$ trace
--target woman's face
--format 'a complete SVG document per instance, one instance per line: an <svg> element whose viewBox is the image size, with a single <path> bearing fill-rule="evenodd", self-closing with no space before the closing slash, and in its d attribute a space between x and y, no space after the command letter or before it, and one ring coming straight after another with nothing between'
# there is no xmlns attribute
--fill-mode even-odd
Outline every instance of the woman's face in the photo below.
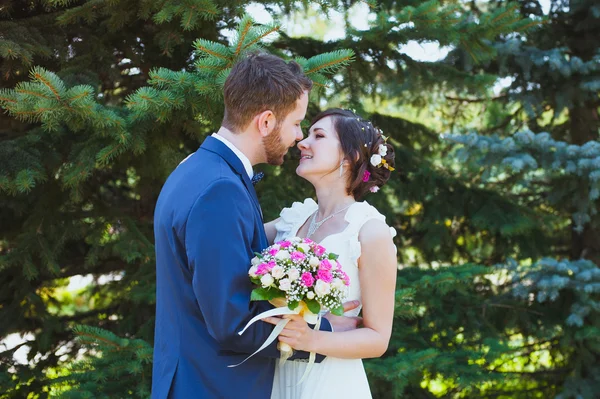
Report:
<svg viewBox="0 0 600 399"><path fill-rule="evenodd" d="M322 118L318 121L309 129L308 136L297 144L301 153L301 157L296 172L300 176L310 181L315 181L312 179L318 179L338 171L342 157L342 153L340 141L337 133L335 130L332 116ZM333 175L336 177L340 175Z"/></svg>

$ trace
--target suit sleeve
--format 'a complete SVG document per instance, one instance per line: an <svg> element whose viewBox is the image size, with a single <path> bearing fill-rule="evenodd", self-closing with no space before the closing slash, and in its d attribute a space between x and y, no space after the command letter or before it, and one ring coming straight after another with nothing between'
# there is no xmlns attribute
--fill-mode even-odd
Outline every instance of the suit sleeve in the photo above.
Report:
<svg viewBox="0 0 600 399"><path fill-rule="evenodd" d="M240 336L238 333L252 317L273 307L266 301L250 301L252 286L248 274L250 259L254 256L251 246L254 230L254 210L245 188L238 182L227 179L220 179L211 185L195 202L188 217L185 230L185 242L188 264L193 275L192 284L197 301L206 323L209 334L225 349L250 354L260 347L272 331L273 326L264 322L256 322ZM277 341L257 354L264 357L280 357L276 346ZM307 352L298 352L294 358L308 358ZM324 324L321 329L331 331L331 327L328 321L324 320Z"/></svg>

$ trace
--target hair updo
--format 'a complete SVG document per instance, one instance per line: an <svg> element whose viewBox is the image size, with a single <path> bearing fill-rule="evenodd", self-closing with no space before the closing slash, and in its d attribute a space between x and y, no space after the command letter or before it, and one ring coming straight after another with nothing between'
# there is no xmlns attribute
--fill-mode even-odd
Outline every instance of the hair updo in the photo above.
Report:
<svg viewBox="0 0 600 399"><path fill-rule="evenodd" d="M344 159L350 163L350 176L347 187L347 193L353 195L356 201L369 192L375 192L387 182L395 165L395 156L393 147L387 143L380 130L370 122L361 118L352 111L334 108L319 113L311 122L311 127L320 120L326 117L332 117L332 122L340 141ZM380 146L385 146L386 154L380 158L385 162L375 167L371 162L372 156L380 153Z"/></svg>

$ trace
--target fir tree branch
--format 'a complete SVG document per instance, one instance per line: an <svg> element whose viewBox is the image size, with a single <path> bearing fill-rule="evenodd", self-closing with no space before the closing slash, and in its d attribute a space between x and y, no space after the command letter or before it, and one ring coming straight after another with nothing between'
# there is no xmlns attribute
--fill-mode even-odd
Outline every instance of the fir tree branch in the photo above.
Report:
<svg viewBox="0 0 600 399"><path fill-rule="evenodd" d="M274 27L268 30L244 46L244 49L247 49L256 44L261 40L267 36L274 32L279 31L280 27L281 26L274 26Z"/></svg>
<svg viewBox="0 0 600 399"><path fill-rule="evenodd" d="M243 43L246 37L246 36L252 27L252 20L248 20L245 24L243 29L238 38L238 44L235 51L235 57L239 56L240 52L241 52Z"/></svg>
<svg viewBox="0 0 600 399"><path fill-rule="evenodd" d="M306 75L309 75L318 71L324 70L338 64L345 62L349 62L352 60L352 56L347 56L340 59L336 59L324 64L315 67L305 72Z"/></svg>
<svg viewBox="0 0 600 399"><path fill-rule="evenodd" d="M506 94L502 94L504 95L501 95L489 98L473 98L475 99L460 97L455 97L447 95L444 97L448 100L453 101L457 101L469 103L477 103L490 101L494 101L506 98L509 96Z"/></svg>

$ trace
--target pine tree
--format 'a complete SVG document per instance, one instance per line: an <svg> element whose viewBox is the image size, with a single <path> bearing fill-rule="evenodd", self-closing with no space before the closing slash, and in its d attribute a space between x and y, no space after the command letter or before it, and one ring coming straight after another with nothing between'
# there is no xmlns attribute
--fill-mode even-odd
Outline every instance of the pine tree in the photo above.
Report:
<svg viewBox="0 0 600 399"><path fill-rule="evenodd" d="M448 156L451 146L439 140L439 131L388 112L381 104L437 111L448 117L444 124L455 132L472 124L474 111L488 118L477 125L480 134L485 130L508 135L524 115L509 112L528 103L519 97L533 80L519 67L526 57L510 45L516 38L540 45L562 19L560 8L538 29L541 13L530 4L388 1L346 2L335 1L301 4L323 10L341 9L348 16L353 5L365 3L375 18L366 32L347 26L345 38L326 42L279 33L278 39L265 45L260 39L277 27L253 25L244 15L242 2L174 1L46 1L31 3L14 1L2 10L2 26L11 26L11 35L0 34L3 79L0 153L4 160L0 175L1 227L0 266L2 318L10 321L1 336L14 332L33 334L29 355L35 368L14 363L11 350L1 353L0 385L8 397L26 397L28 393L74 397L148 396L154 305L154 271L151 221L154 202L166 175L220 123L220 87L233 61L257 45L300 62L319 88L329 83L329 90L314 90L309 117L318 111L317 102L353 108L383 129L397 149L398 172L380 193L367 197L398 231L399 269L395 328L386 356L366 362L374 397L506 397L551 396L580 382L565 377L590 355L575 351L555 331L566 311L580 316L586 328L593 293L584 298L587 283L559 280L541 284L553 306L530 300L552 256L566 250L564 214L546 209L543 202L522 200L512 189L517 178L499 184L490 172L485 185L477 180L482 173L467 150L463 159ZM282 207L312 194L307 183L295 178L293 161L278 167L263 167L268 175L258 188L266 219L274 218ZM400 49L409 40L437 42L454 49L440 62L417 62ZM90 273L98 280L73 298L63 288L70 276ZM498 76L517 76L515 86L496 100L490 92ZM273 11L294 12L299 6L292 2L262 2ZM589 263L577 264L576 276L588 277ZM566 283L576 299L563 290L556 299L551 292ZM541 199L553 191L542 183L536 188ZM222 35L222 27L237 32L230 41ZM569 338L595 332L574 330ZM584 338L585 345L594 346L594 338ZM566 41L578 36L576 32L567 32ZM531 280L535 286L518 287ZM346 66L331 70L326 65Z"/></svg>
<svg viewBox="0 0 600 399"><path fill-rule="evenodd" d="M151 346L154 323L154 253L152 233L152 210L163 181L180 160L196 149L201 139L219 126L222 106L220 92L231 65L246 53L261 48L263 39L280 27L256 25L250 18L242 16L242 3L218 14L215 4L207 1L169 2L43 2L33 5L16 1L2 7L4 22L12 34L2 37L4 88L0 92L0 104L4 110L0 156L3 160L0 176L2 240L0 244L0 273L3 286L1 306L3 337L11 333L27 334L25 343L2 353L0 384L7 397L49 396L95 397L100 394L145 397L149 391ZM298 60L317 84L326 84L327 76L351 60L353 52L341 49ZM69 277L88 274L95 278L95 283L74 295L64 290ZM28 358L34 367L17 363L12 354L22 346L29 347ZM237 27L237 36L229 42L218 31L225 26ZM39 55L52 55L48 62Z"/></svg>
<svg viewBox="0 0 600 399"><path fill-rule="evenodd" d="M465 175L479 187L500 193L506 200L525 208L547 220L545 249L536 257L524 252L522 247L505 256L496 267L504 277L502 294L524 307L538 312L529 327L517 330L530 349L522 353L546 358L539 370L523 367L524 375L534 381L529 389L559 398L594 398L600 389L598 378L600 359L599 333L600 287L600 261L598 239L600 224L597 207L600 194L600 151L599 134L600 52L596 38L600 33L600 7L593 1L574 1L570 2L552 2L548 20L541 29L522 38L513 37L495 45L499 58L482 69L514 80L501 96L503 107L491 107L490 118L496 122L488 131L448 135L448 140L460 144L456 155L470 167ZM534 3L522 2L522 12L541 14L540 6Z"/></svg>

